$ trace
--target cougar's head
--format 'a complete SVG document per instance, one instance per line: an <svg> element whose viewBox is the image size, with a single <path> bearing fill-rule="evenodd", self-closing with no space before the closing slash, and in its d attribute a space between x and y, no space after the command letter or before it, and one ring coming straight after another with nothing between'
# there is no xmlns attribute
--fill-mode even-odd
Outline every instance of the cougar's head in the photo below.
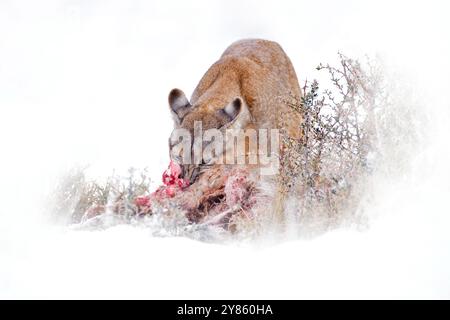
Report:
<svg viewBox="0 0 450 320"><path fill-rule="evenodd" d="M227 129L244 129L251 121L251 115L247 105L242 97L236 96L229 98L216 98L212 97L195 104L191 104L182 91L178 89L173 89L169 95L169 104L174 122L174 129L169 140L170 156L172 160L180 164L182 168L182 177L193 183L204 168L219 163L223 163L224 143Z"/></svg>

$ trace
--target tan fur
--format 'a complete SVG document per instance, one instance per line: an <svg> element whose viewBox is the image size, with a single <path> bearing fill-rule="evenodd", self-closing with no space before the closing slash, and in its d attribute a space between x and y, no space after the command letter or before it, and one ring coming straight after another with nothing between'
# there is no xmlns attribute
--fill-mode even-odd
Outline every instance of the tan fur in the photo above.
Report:
<svg viewBox="0 0 450 320"><path fill-rule="evenodd" d="M292 116L288 130L291 135L298 135L300 119L298 113L293 112L286 104L280 102L280 98L286 98L291 94L300 97L300 89L295 71L288 57L277 43L264 40L241 40L228 47L220 58L205 74L192 95L191 104L200 106L199 111L206 112L208 110L220 108L230 102L233 97L240 96L245 100L255 121L256 127L278 128L278 117L287 117Z"/></svg>
<svg viewBox="0 0 450 320"><path fill-rule="evenodd" d="M190 100L190 107L183 109L179 107L176 128L180 127L192 130L195 121L202 121L204 129L225 127L229 120L219 112L236 98L241 98L244 103L243 110L249 110L250 118L240 119L239 124L245 128L256 128L279 129L292 138L299 139L301 134L300 129L301 115L293 110L284 102L292 97L302 97L296 74L290 60L280 46L276 43L271 41L254 39L236 41L228 47L217 62L212 65L202 78L194 91ZM210 175L206 174L189 188L194 195L202 194L202 190L209 187L210 183L203 181ZM188 101L179 89L178 92L169 98L171 105L179 106L173 100L182 94L178 101ZM282 211L282 203L284 196L279 196L274 203L275 211ZM214 167L210 170L226 173L226 165L220 168ZM195 206L195 197L189 200Z"/></svg>

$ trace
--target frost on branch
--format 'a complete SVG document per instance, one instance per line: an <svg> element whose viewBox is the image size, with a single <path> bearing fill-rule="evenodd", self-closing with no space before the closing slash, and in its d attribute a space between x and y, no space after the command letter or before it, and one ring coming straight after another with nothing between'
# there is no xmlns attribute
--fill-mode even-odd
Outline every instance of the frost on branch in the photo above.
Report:
<svg viewBox="0 0 450 320"><path fill-rule="evenodd" d="M300 142L284 137L284 142L290 152L282 159L289 172L297 175L296 191L291 200L294 205L287 213L303 232L312 225L315 231L323 231L337 226L343 223L363 226L367 221L361 201L370 199L371 176L376 172L389 171L401 161L406 162L410 159L421 130L413 121L417 116L416 104L409 97L405 98L386 78L380 62L367 59L364 66L358 61L339 54L339 63L337 67L319 64L317 70L328 75L329 85L321 92L318 81L305 81L303 87L304 96L300 99L292 97L285 103L305 117L301 127L303 135Z"/></svg>

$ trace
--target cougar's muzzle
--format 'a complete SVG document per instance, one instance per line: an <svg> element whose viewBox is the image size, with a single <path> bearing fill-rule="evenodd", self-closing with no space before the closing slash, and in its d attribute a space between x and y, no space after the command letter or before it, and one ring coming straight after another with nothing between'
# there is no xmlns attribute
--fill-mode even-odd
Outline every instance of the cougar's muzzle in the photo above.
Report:
<svg viewBox="0 0 450 320"><path fill-rule="evenodd" d="M181 177L184 179L189 181L189 185L193 184L198 178L200 174L201 168L199 165L192 164L189 164L185 165L181 165L182 172L181 173Z"/></svg>

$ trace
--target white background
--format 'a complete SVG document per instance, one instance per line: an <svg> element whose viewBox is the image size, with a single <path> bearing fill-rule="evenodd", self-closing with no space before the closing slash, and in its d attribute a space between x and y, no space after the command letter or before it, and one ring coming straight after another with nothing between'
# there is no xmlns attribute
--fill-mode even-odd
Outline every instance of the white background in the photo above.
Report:
<svg viewBox="0 0 450 320"><path fill-rule="evenodd" d="M85 1L16 1L0 0L0 9L0 297L5 298L423 298L450 298L449 207L450 184L448 143L450 51L448 12L450 8L447 1ZM300 80L318 77L314 69L319 62L332 61L338 49L350 56L380 54L392 72L400 74L399 81L412 86L433 126L428 133L429 143L420 149L412 173L394 182L377 181L375 202L365 209L371 218L369 231L341 229L311 240L296 240L276 245L256 244L212 245L181 238L152 238L145 229L122 226L105 231L75 232L48 224L40 208L41 199L51 189L60 173L76 164L89 164L92 175L107 176L113 168L149 167L156 180L167 165L167 138L172 128L166 98L171 88L178 87L190 94L203 74L231 42L246 37L258 37L278 41L292 59Z"/></svg>

